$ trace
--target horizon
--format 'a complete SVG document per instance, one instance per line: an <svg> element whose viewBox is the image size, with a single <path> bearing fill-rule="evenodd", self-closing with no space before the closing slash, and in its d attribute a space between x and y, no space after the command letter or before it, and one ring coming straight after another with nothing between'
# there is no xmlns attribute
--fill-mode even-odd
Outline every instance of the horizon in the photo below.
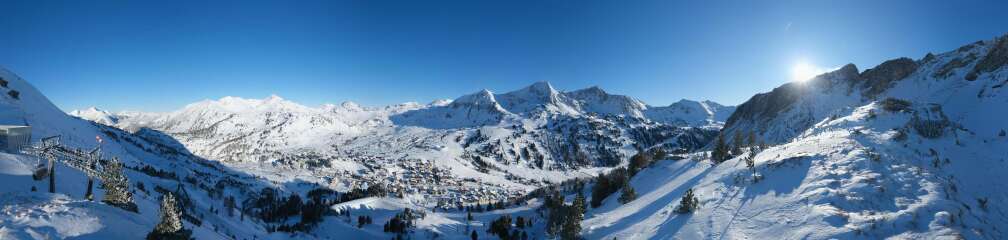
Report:
<svg viewBox="0 0 1008 240"><path fill-rule="evenodd" d="M65 112L93 107L110 111L166 112L194 102L232 96L256 100L273 94L307 106L351 102L374 107L410 102L425 103L454 98L486 88L496 93L512 91L539 81L548 81L561 92L598 86L610 93L629 96L653 106L666 106L683 99L737 106L755 94L853 62L862 71L889 59L904 57L919 59L927 53L949 52L962 45L1003 35L1008 22L996 13L1007 3L916 1L870 2L778 2L749 6L744 1L705 5L652 1L621 4L590 2L576 5L553 2L474 3L446 1L441 4L382 2L300 2L293 6L277 2L245 2L241 4L180 2L176 3L54 3L14 2L10 12L0 17L0 27L16 33L0 43L0 64L33 84Z"/></svg>

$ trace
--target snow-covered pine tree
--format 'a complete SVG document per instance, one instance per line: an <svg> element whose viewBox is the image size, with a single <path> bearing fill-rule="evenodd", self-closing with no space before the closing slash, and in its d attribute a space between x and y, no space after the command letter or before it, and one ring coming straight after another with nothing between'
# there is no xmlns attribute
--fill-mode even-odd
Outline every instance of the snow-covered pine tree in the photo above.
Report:
<svg viewBox="0 0 1008 240"><path fill-rule="evenodd" d="M188 240L191 234L190 230L183 229L181 217L181 213L178 208L178 203L172 193L168 192L162 196L162 201L160 206L161 216L161 221L155 227L152 232L147 235L147 240Z"/></svg>
<svg viewBox="0 0 1008 240"><path fill-rule="evenodd" d="M112 158L104 168L104 178L102 181L102 188L105 189L105 194L102 201L110 205L134 212L138 212L137 206L134 202L132 194L129 190L129 184L125 174L124 175L122 163L116 158Z"/></svg>

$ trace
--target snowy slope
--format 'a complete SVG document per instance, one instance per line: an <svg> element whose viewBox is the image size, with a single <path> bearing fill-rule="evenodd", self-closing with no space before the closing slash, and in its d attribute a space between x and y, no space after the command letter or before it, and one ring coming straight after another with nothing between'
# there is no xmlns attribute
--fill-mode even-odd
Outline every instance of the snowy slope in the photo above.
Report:
<svg viewBox="0 0 1008 240"><path fill-rule="evenodd" d="M104 139L100 151L104 157L115 157L124 163L138 213L130 212L99 202L105 191L98 187L100 181L95 182L95 202L84 200L87 178L82 172L58 163L56 170L56 193L47 193L48 181L32 181L31 173L39 163L35 158L20 154L0 153L0 192L0 239L39 239L62 238L91 239L142 239L158 221L158 206L161 194L156 189L176 190L180 184L188 193L194 205L185 211L201 217L201 225L186 221L185 228L193 230L193 236L199 239L218 239L232 236L242 238L267 235L261 221L248 219L242 221L235 217L228 217L212 214L211 208L220 208L221 196L209 193L218 191L244 199L262 187L279 187L274 184L192 155L173 139L151 129L140 129L134 134L67 115L54 106L47 98L25 81L7 70L0 69L0 77L8 83L3 91L18 91L17 98L7 94L0 97L0 124L31 125L33 141L49 136L60 135L62 144L67 147L88 150L97 148L96 135ZM147 167L175 174L179 180L153 175L136 169ZM220 185L220 189L212 190L207 186ZM39 192L30 191L34 186Z"/></svg>
<svg viewBox="0 0 1008 240"><path fill-rule="evenodd" d="M636 201L621 206L610 198L601 208L591 210L583 225L583 235L590 239L635 239L642 238L669 239L883 239L1004 239L1008 222L1004 207L993 203L1008 200L1008 185L995 180L1007 173L1008 138L1000 132L1008 127L1008 96L1001 87L1007 83L1008 36L965 46L955 51L930 56L911 62L887 62L873 69L884 70L881 78L870 71L859 73L851 65L805 84L793 83L757 96L739 108L726 127L726 133L754 127L764 139L778 144L755 154L756 170L764 179L754 183L744 160L747 153L714 166L703 154L675 162L666 161L644 171L631 181L639 196ZM680 214L674 212L683 193L691 187L697 192L701 207L695 213ZM888 98L904 99L906 104L896 104Z"/></svg>

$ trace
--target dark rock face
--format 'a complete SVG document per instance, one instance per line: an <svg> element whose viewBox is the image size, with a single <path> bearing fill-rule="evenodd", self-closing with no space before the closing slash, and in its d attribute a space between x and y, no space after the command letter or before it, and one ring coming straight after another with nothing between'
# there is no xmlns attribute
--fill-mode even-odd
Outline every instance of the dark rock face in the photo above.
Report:
<svg viewBox="0 0 1008 240"><path fill-rule="evenodd" d="M973 79L966 79L969 80L975 80L977 75L994 71L1008 64L1008 34L997 39L993 47L988 51L987 55L976 64L971 72L971 73L966 76L972 76Z"/></svg>
<svg viewBox="0 0 1008 240"><path fill-rule="evenodd" d="M738 106L735 112L727 119L726 126L729 126L743 119L757 119L758 117L769 118L773 118L776 114L789 108L801 95L802 87L796 83L789 83L774 89L768 93L763 93L757 94L744 103Z"/></svg>
<svg viewBox="0 0 1008 240"><path fill-rule="evenodd" d="M873 98L891 87L892 83L905 78L917 70L918 64L911 59L905 57L886 61L874 68L867 70L860 74L861 79L864 81L865 95L870 98Z"/></svg>
<svg viewBox="0 0 1008 240"><path fill-rule="evenodd" d="M803 95L809 89L801 83L788 83L774 89L770 92L757 94L744 103L738 106L733 114L726 120L726 128L735 124L743 120L757 120L761 118L769 119L774 117L779 113L786 110ZM834 79L850 80L852 84L859 80L858 69L854 64L848 64L837 70L815 78L806 84L819 86L825 88L832 86Z"/></svg>
<svg viewBox="0 0 1008 240"><path fill-rule="evenodd" d="M929 52L925 56L921 61L923 63L927 63L933 61L936 57L935 55Z"/></svg>
<svg viewBox="0 0 1008 240"><path fill-rule="evenodd" d="M950 76L953 72L953 70L966 66L970 63L976 60L976 54L971 53L964 58L957 58L953 59L944 65L937 71L933 75L933 77L938 78L946 78Z"/></svg>

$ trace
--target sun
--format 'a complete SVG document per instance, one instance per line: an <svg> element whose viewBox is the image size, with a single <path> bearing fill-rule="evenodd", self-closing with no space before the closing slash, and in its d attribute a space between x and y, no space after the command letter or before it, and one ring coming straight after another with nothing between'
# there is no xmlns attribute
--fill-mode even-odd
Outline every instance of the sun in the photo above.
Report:
<svg viewBox="0 0 1008 240"><path fill-rule="evenodd" d="M800 61L792 67L792 81L803 82L813 78L818 75L825 71L823 71L817 67L805 61Z"/></svg>

